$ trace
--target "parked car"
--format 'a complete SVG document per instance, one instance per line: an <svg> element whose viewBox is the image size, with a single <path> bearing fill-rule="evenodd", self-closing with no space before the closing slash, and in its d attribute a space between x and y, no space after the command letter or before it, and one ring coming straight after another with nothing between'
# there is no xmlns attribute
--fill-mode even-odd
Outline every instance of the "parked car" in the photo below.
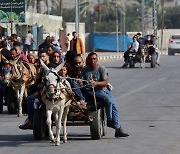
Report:
<svg viewBox="0 0 180 154"><path fill-rule="evenodd" d="M180 53L180 34L173 34L175 35L171 35L169 40L168 47L168 55L174 55L176 53Z"/></svg>

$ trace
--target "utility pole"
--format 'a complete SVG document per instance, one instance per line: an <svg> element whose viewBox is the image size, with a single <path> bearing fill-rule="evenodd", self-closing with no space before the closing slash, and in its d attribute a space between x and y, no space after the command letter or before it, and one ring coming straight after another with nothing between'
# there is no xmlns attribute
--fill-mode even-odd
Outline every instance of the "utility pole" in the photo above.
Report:
<svg viewBox="0 0 180 154"><path fill-rule="evenodd" d="M13 1L14 0L11 0L10 7L10 25L11 35L13 32L13 25L12 12L13 8L12 10L13 5L12 7Z"/></svg>
<svg viewBox="0 0 180 154"><path fill-rule="evenodd" d="M75 0L75 30L78 36L79 36L79 0Z"/></svg>
<svg viewBox="0 0 180 154"><path fill-rule="evenodd" d="M126 0L123 0L123 48L125 51L125 41L126 27L126 19L125 21L126 15Z"/></svg>
<svg viewBox="0 0 180 154"><path fill-rule="evenodd" d="M62 16L63 8L62 0L60 0L60 4L59 2L60 6L60 16Z"/></svg>
<svg viewBox="0 0 180 154"><path fill-rule="evenodd" d="M116 1L116 16L115 14L116 18L116 51L119 52L119 44L118 31L118 10L117 6L118 8L117 4L117 0Z"/></svg>
<svg viewBox="0 0 180 154"><path fill-rule="evenodd" d="M144 37L145 33L144 35L145 31L144 33L145 27L144 29L145 25L144 27L144 21L145 7L145 0L142 0L141 7L142 7L141 10L141 25L142 33L142 37Z"/></svg>
<svg viewBox="0 0 180 154"><path fill-rule="evenodd" d="M153 0L153 28L154 34L157 38L157 6L156 8L157 4L157 0Z"/></svg>
<svg viewBox="0 0 180 154"><path fill-rule="evenodd" d="M164 0L161 0L161 4L162 8L161 13L162 18L161 25L161 52L163 49L163 36L164 22Z"/></svg>
<svg viewBox="0 0 180 154"><path fill-rule="evenodd" d="M46 0L47 13L49 16L49 0Z"/></svg>

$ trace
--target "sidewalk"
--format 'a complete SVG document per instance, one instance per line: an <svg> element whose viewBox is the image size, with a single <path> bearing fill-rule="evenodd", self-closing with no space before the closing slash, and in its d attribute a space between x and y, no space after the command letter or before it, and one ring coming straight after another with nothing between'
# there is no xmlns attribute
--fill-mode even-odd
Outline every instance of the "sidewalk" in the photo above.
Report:
<svg viewBox="0 0 180 154"><path fill-rule="evenodd" d="M98 59L101 60L106 60L119 59L123 58L124 54L124 52L96 52L98 55ZM161 55L168 55L167 51L163 51L162 50ZM84 57L86 57L88 54L89 53L85 53Z"/></svg>
<svg viewBox="0 0 180 154"><path fill-rule="evenodd" d="M124 52L96 52L98 55L98 59L101 60L107 60L118 59L123 58ZM87 57L88 53L84 53L86 54L82 57Z"/></svg>

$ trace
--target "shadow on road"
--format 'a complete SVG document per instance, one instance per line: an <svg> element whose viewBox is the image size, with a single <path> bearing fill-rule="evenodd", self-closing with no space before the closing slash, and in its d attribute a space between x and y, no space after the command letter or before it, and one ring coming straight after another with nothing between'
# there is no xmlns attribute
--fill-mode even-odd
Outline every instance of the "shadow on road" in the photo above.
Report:
<svg viewBox="0 0 180 154"><path fill-rule="evenodd" d="M28 134L24 135L0 135L0 147L17 147L21 145L33 143L33 144L36 143L45 142L49 140L50 139L46 138L43 140L34 140L33 135L31 134ZM91 136L86 134L85 135L83 134L69 134L68 136L68 140L72 140L70 141L77 140L82 140L86 141L87 140L91 140ZM61 137L61 142L62 140L62 135Z"/></svg>

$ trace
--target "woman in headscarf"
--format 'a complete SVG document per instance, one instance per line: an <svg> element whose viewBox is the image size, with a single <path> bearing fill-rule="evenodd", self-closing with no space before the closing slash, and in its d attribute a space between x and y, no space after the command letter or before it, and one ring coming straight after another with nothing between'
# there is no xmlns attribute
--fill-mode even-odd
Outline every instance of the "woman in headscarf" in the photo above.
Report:
<svg viewBox="0 0 180 154"><path fill-rule="evenodd" d="M54 51L52 55L52 61L57 67L61 62L61 55L60 51Z"/></svg>

